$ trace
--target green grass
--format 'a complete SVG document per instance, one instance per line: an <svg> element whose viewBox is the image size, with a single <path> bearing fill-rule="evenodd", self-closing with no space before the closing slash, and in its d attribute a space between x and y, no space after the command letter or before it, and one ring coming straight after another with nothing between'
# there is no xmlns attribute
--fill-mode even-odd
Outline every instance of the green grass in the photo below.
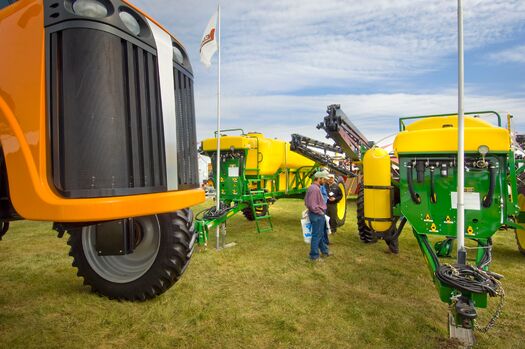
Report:
<svg viewBox="0 0 525 349"><path fill-rule="evenodd" d="M350 202L347 223L332 239L332 251L337 255L315 265L307 261L308 247L302 240L299 219L303 206L301 200L279 200L272 208L274 232L257 234L254 223L246 221L242 215L235 216L228 224L228 242L236 241L238 246L219 252L213 250L214 240L212 236L209 249L196 252L183 278L165 294L151 301L138 303L112 301L91 293L76 276L76 270L72 268L65 239L56 239L49 223L19 222L14 224L0 245L0 348L61 348L65 347L108 348L271 348L275 347L318 348L425 348L456 347L447 338L447 306L439 301L421 253L408 229L401 237L399 255L389 254L383 241L373 245L363 245L357 237L354 217L355 206ZM479 348L499 348L522 347L525 330L525 278L523 274L525 259L517 250L513 233L501 232L496 235L493 269L505 275L506 307L496 327L488 334L477 334ZM481 312L481 321L485 322L496 301L488 309Z"/></svg>

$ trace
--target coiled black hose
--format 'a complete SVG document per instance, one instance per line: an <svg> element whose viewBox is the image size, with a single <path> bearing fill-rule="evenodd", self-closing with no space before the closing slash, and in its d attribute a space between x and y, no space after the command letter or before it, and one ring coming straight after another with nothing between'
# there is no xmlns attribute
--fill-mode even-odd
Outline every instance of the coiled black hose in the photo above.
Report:
<svg viewBox="0 0 525 349"><path fill-rule="evenodd" d="M231 206L231 207L227 205L221 201L219 210L217 210L216 206L211 207L207 209L205 209L196 214L196 218L198 219L202 215L203 219L216 219L222 217L237 206L238 205Z"/></svg>
<svg viewBox="0 0 525 349"><path fill-rule="evenodd" d="M500 275L492 272L486 271L470 265L455 265L443 264L445 265L440 265L435 274L438 279L444 284L449 286L462 292L470 292L480 294L489 294L492 298L502 293L502 287L499 280L503 277Z"/></svg>

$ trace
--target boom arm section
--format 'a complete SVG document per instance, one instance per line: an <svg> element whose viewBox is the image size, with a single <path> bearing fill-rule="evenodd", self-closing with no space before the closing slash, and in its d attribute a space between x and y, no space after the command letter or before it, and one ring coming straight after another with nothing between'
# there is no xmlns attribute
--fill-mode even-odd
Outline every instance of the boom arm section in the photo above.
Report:
<svg viewBox="0 0 525 349"><path fill-rule="evenodd" d="M292 134L292 138L290 146L290 149L310 159L323 166L327 167L336 172L349 177L354 177L357 175L351 171L351 167L339 165L334 161L336 159L327 153L327 151L340 154L344 153L340 147L336 145L331 145L297 134Z"/></svg>
<svg viewBox="0 0 525 349"><path fill-rule="evenodd" d="M349 119L343 111L341 110L340 105L335 104L328 106L327 111L328 115L324 117L324 121L317 125L317 129L324 129L327 134L327 138L332 138L335 142L347 156L347 157L353 161L357 161L361 159L360 152L361 146L368 150L370 147L370 143L367 139Z"/></svg>

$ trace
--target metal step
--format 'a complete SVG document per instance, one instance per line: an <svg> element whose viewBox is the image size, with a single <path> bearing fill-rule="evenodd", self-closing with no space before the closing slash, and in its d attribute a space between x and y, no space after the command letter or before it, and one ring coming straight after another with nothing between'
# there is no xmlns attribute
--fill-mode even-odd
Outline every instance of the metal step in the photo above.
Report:
<svg viewBox="0 0 525 349"><path fill-rule="evenodd" d="M255 219L256 220L270 219L271 217L271 215L267 214L269 215L261 216L256 216Z"/></svg>

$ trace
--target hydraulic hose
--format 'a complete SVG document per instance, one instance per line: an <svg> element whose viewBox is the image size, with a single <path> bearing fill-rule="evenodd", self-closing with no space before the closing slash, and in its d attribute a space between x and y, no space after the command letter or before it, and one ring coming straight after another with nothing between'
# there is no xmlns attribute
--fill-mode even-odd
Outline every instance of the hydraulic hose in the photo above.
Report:
<svg viewBox="0 0 525 349"><path fill-rule="evenodd" d="M434 172L435 168L434 167L430 167L430 201L435 204L437 201L437 199L435 191L435 185Z"/></svg>
<svg viewBox="0 0 525 349"><path fill-rule="evenodd" d="M492 297L499 295L502 291L502 287L499 281L502 277L501 275L488 271L484 271L476 267L469 265L450 265L442 265L436 270L435 274L438 280L444 284L454 288L462 292L467 292L481 294L488 294Z"/></svg>
<svg viewBox="0 0 525 349"><path fill-rule="evenodd" d="M412 201L417 204L421 204L421 199L419 195L414 191L413 184L413 173L412 169L413 167L411 163L407 163L407 182Z"/></svg>
<svg viewBox="0 0 525 349"><path fill-rule="evenodd" d="M496 166L490 162L489 167L489 190L486 196L484 197L483 202L483 207L487 208L491 206L493 199L495 189L496 175Z"/></svg>

